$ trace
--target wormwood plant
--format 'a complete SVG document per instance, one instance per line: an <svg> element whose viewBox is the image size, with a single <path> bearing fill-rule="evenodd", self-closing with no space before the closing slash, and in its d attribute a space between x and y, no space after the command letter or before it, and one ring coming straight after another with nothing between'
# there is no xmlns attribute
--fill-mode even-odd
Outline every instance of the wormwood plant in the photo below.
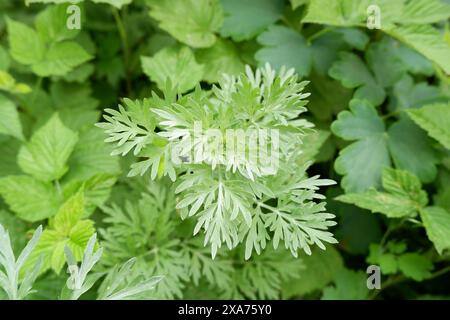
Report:
<svg viewBox="0 0 450 320"><path fill-rule="evenodd" d="M259 255L270 240L276 250L280 242L296 257L298 248L311 255L310 245L315 244L325 250L323 242L337 243L327 228L335 224L332 214L325 212L325 203L313 201L325 197L315 192L322 186L334 184L332 180L320 179L316 176L307 177L306 170L310 163L302 161L302 139L313 125L299 116L306 111L304 99L310 94L302 93L307 82L299 82L293 70L282 70L277 74L268 64L254 73L247 66L246 73L235 77L228 75L209 91L202 91L199 87L192 93L177 96L173 90L165 89L163 98L153 94L152 98L142 101L124 100L125 107L119 105L119 111L107 109L106 123L97 124L110 136L105 140L116 144L113 154L125 155L131 151L140 161L131 165L129 176L142 175L150 169L152 179L168 175L172 181L180 180L175 190L179 200L176 205L182 218L195 217L197 222L194 228L194 235L203 230L205 245L210 243L212 258L216 256L218 250L224 243L231 250L241 243L245 243L245 258L249 259L254 249ZM274 172L265 173L260 163L239 155L235 135L226 135L224 143L226 147L219 148L219 152L211 152L209 144L216 143L202 134L194 138L195 122L199 122L206 128L217 128L223 133L229 129L245 130L264 129L276 130L280 137L278 167ZM195 149L205 150L204 163L184 164L175 165L171 150L178 151L182 157ZM246 154L259 151L250 147L244 143L243 149ZM224 150L231 145L232 151L224 155ZM262 162L270 155L264 152ZM267 150L266 144L259 147ZM268 144L268 138L262 142Z"/></svg>
<svg viewBox="0 0 450 320"><path fill-rule="evenodd" d="M410 299L449 298L450 229L450 106L449 102L450 38L450 1L444 0L221 0L1 0L0 11L0 299L147 299L151 298L226 299ZM372 291L367 285L367 270L376 270L381 289Z"/></svg>
<svg viewBox="0 0 450 320"><path fill-rule="evenodd" d="M0 270L0 286L11 300L16 300L23 299L35 291L32 288L41 268L42 261L41 256L32 269L28 270L23 277L19 277L22 268L37 244L42 234L42 226L39 226L28 243L22 251L17 259L15 259L8 232L0 224L0 264L4 271ZM96 235L93 235L89 240L83 254L81 265L79 267L72 252L68 246L64 248L67 259L69 277L66 284L61 291L60 298L67 300L76 300L84 293L91 289L95 282L104 276L104 273L88 274L101 257L104 249L99 249L94 252L94 248L96 244ZM151 278L146 280L139 276L129 277L134 264L134 259L130 259L123 266L115 266L104 280L99 290L98 299L105 300L119 300L148 297L148 292L162 279L158 277Z"/></svg>

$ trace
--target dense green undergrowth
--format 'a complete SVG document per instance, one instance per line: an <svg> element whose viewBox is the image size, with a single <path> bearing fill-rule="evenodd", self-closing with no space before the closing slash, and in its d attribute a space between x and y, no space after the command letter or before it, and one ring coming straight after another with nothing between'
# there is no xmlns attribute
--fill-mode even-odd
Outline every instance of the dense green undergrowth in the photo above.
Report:
<svg viewBox="0 0 450 320"><path fill-rule="evenodd" d="M97 0L74 1L54 0L1 0L0 7L0 284L0 298L21 299L239 299L422 299L450 297L450 36L450 2L446 0ZM367 287L367 266L379 266L381 290ZM235 139L249 132L250 137L243 149L246 155L258 154L259 159L241 157ZM216 146L233 146L232 152L216 152ZM250 142L272 152L257 153ZM198 134L199 126L213 135ZM261 131L272 139L261 138Z"/></svg>

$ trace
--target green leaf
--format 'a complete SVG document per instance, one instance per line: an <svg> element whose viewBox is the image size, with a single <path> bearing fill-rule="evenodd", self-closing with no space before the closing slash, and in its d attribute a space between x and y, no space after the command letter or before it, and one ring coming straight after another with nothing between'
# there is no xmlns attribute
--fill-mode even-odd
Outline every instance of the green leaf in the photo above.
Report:
<svg viewBox="0 0 450 320"><path fill-rule="evenodd" d="M334 63L329 71L330 77L340 81L345 88L357 88L354 95L354 98L359 99L367 99L375 105L379 105L384 101L386 94L382 86L380 86L363 61L355 54L346 52L342 52L340 55L340 59Z"/></svg>
<svg viewBox="0 0 450 320"><path fill-rule="evenodd" d="M59 209L56 215L50 222L50 227L44 231L35 251L31 254L30 261L26 263L29 267L39 256L43 255L43 265L41 272L51 268L57 273L60 272L65 263L64 249L67 245L72 251L77 261L81 260L84 248L95 231L92 220L80 220L84 212L84 199L83 192L78 192L68 199Z"/></svg>
<svg viewBox="0 0 450 320"><path fill-rule="evenodd" d="M370 211L382 213L391 218L397 218L406 216L409 217L417 214L417 209L414 205L415 203L405 198L394 196L388 193L380 192L374 190L370 190L363 193L351 193L342 195L336 198L338 200L347 203L353 204L359 207L370 210Z"/></svg>
<svg viewBox="0 0 450 320"><path fill-rule="evenodd" d="M308 0L290 0L291 5L293 10L294 10L299 7L303 5L308 3L310 1Z"/></svg>
<svg viewBox="0 0 450 320"><path fill-rule="evenodd" d="M399 46L397 42L384 37L381 41L372 43L366 52L366 60L374 74L377 84L383 88L387 88L392 86L401 79L406 70L406 67L398 55L397 51Z"/></svg>
<svg viewBox="0 0 450 320"><path fill-rule="evenodd" d="M398 257L398 267L402 272L406 276L416 281L421 281L431 276L431 270L433 269L433 265L431 261L426 257L417 253L405 253Z"/></svg>
<svg viewBox="0 0 450 320"><path fill-rule="evenodd" d="M410 72L414 74L422 74L427 76L431 76L434 72L433 66L432 62L425 57L421 54L414 50L404 45L400 45L402 46L397 47L397 55L404 65L406 69Z"/></svg>
<svg viewBox="0 0 450 320"><path fill-rule="evenodd" d="M416 0L414 1L408 1L405 6L401 15L398 20L400 22L404 24L430 24L445 20L450 17L450 5L444 1L440 0Z"/></svg>
<svg viewBox="0 0 450 320"><path fill-rule="evenodd" d="M25 94L31 92L31 88L26 84L22 83L16 83L16 81L9 73L2 70L0 70L0 90L4 90L11 93L16 94L16 93L21 94Z"/></svg>
<svg viewBox="0 0 450 320"><path fill-rule="evenodd" d="M131 0L90 0L93 1L95 3L102 3L109 4L119 9L121 9L122 6L129 4L133 1Z"/></svg>
<svg viewBox="0 0 450 320"><path fill-rule="evenodd" d="M198 48L203 47L209 47L213 45L216 40L215 32L217 32L221 26L223 21L223 12L219 0L152 0L148 2L151 9L150 15L160 23L159 26L178 40L192 47Z"/></svg>
<svg viewBox="0 0 450 320"><path fill-rule="evenodd" d="M42 40L46 42L55 42L74 38L79 33L79 29L69 29L67 26L67 21L69 16L67 12L67 8L72 4L65 4L57 5L48 7L44 10L39 13L36 18L35 23L36 28Z"/></svg>
<svg viewBox="0 0 450 320"><path fill-rule="evenodd" d="M365 210L353 205L347 204L338 201L330 200L342 192L337 188L329 189L326 195L330 201L327 207L327 209L337 215L338 225L334 233L342 248L347 252L351 254L365 255L369 250L369 246L373 243L379 242L382 237L382 232L380 222L377 216L371 214Z"/></svg>
<svg viewBox="0 0 450 320"><path fill-rule="evenodd" d="M380 184L381 172L384 167L390 167L390 155L397 168L407 170L419 177L422 182L431 182L435 177L437 172L436 165L438 161L437 154L432 147L426 134L410 120L406 118L394 123L385 133L383 120L377 115L376 109L367 102L353 99L350 103L350 111L344 111L339 114L337 120L332 123L331 128L334 134L346 140L358 140L342 150L335 162L335 168L338 173L344 176L342 183L343 188L348 192L361 192L372 187L377 188ZM411 154L416 155L411 158Z"/></svg>
<svg viewBox="0 0 450 320"><path fill-rule="evenodd" d="M166 86L166 81L170 79L172 85L176 86L179 92L184 92L196 86L202 78L204 73L204 66L197 63L191 48L185 47L167 47L158 52L152 57L141 57L142 66L144 73L148 75L152 81L156 82L156 83L160 89L164 89Z"/></svg>
<svg viewBox="0 0 450 320"><path fill-rule="evenodd" d="M66 3L69 1L67 0L25 0L25 4L28 6L29 4L36 3L42 3L46 4L50 3L59 4ZM70 0L70 2L75 4L78 3L85 1L83 0ZM110 1L114 1L115 0L108 0ZM96 0L92 0L94 1ZM119 1L121 0L117 0Z"/></svg>
<svg viewBox="0 0 450 320"><path fill-rule="evenodd" d="M292 298L304 295L323 288L329 283L335 279L336 275L343 267L343 261L338 251L331 246L327 246L327 250L321 250L315 247L311 255L302 254L301 258L304 265L305 269L300 272L299 278L290 280L282 285L283 291L283 298L286 299Z"/></svg>
<svg viewBox="0 0 450 320"><path fill-rule="evenodd" d="M383 274L393 274L397 273L398 268L398 264L396 259L394 255L389 253L390 254L384 254L380 256L379 260L380 268Z"/></svg>
<svg viewBox="0 0 450 320"><path fill-rule="evenodd" d="M225 13L225 17L221 31L221 35L224 37L230 37L236 41L240 41L252 38L262 31L267 27L277 21L282 15L284 6L283 1L271 0L222 0L221 2Z"/></svg>
<svg viewBox="0 0 450 320"><path fill-rule="evenodd" d="M445 147L450 150L450 104L434 104L425 106L419 109L407 110L407 112L411 119L423 129L426 130L429 135L441 143Z"/></svg>
<svg viewBox="0 0 450 320"><path fill-rule="evenodd" d="M0 70L5 71L7 71L10 65L11 61L10 57L7 51L4 47L0 45Z"/></svg>
<svg viewBox="0 0 450 320"><path fill-rule="evenodd" d="M415 49L429 59L437 63L447 74L450 73L450 61L448 58L450 55L450 45L446 43L442 34L431 26L427 25L403 25L387 30L389 34Z"/></svg>
<svg viewBox="0 0 450 320"><path fill-rule="evenodd" d="M64 187L64 194L65 196L74 194L81 189L84 193L85 201L85 213L84 217L89 215L93 213L95 209L103 205L110 195L112 188L116 181L116 177L111 174L104 173L102 174L97 174L86 180L76 179L69 181Z"/></svg>
<svg viewBox="0 0 450 320"><path fill-rule="evenodd" d="M52 84L50 90L52 99L57 109L68 109L73 111L75 109L95 109L99 105L99 101L92 96L92 88L87 84L76 84L64 82L57 82Z"/></svg>
<svg viewBox="0 0 450 320"><path fill-rule="evenodd" d="M367 276L364 272L360 271L354 271L346 269L341 269L338 273L335 278L335 286L329 286L323 290L322 300L363 300L367 298L369 291L366 284L367 280Z"/></svg>
<svg viewBox="0 0 450 320"><path fill-rule="evenodd" d="M71 230L77 223L80 220L84 213L84 205L85 207L84 195L82 191L79 191L67 200L60 208L57 214L52 221L52 226L54 229L62 234L69 234Z"/></svg>
<svg viewBox="0 0 450 320"><path fill-rule="evenodd" d="M331 121L334 115L347 108L352 97L352 91L343 87L340 83L327 76L320 75L313 72L309 78L311 82L308 86L311 93L309 105L309 110L317 119Z"/></svg>
<svg viewBox="0 0 450 320"><path fill-rule="evenodd" d="M407 171L401 170L397 170L390 168L385 168L383 171L382 181L383 187L385 191L397 196L408 198L416 203L418 207L423 207L427 205L428 201L427 194L422 188L421 182L416 176L412 174Z"/></svg>
<svg viewBox="0 0 450 320"><path fill-rule="evenodd" d="M120 172L119 159L116 157L111 157L113 147L103 142L105 137L103 132L99 128L93 127L81 133L79 137L79 141L73 150L69 159L68 162L70 169L65 179L67 180L74 179L83 180L88 179L95 175L100 173L117 174Z"/></svg>
<svg viewBox="0 0 450 320"><path fill-rule="evenodd" d="M388 130L388 145L390 153L397 168L407 170L418 176L422 182L430 182L435 179L437 172L436 165L439 161L437 154L431 146L431 142L424 131L417 126L410 120L405 118L393 124Z"/></svg>
<svg viewBox="0 0 450 320"><path fill-rule="evenodd" d="M77 66L82 64L93 57L87 53L84 48L77 43L72 41L65 41L53 44L47 51L43 59L33 64L32 69L38 75L42 77L46 77L51 75L60 76L64 75L73 70Z"/></svg>
<svg viewBox="0 0 450 320"><path fill-rule="evenodd" d="M309 74L312 66L312 50L306 43L302 35L291 29L281 26L275 25L270 27L267 31L261 34L258 38L258 42L265 46L256 53L255 58L262 64L268 62L277 69L281 68L283 66L290 68L294 68L300 76L305 76Z"/></svg>
<svg viewBox="0 0 450 320"><path fill-rule="evenodd" d="M341 26L356 26L366 19L366 10L369 5L368 1L364 0L310 0L306 16L302 20L303 23L314 23L327 24Z"/></svg>
<svg viewBox="0 0 450 320"><path fill-rule="evenodd" d="M413 77L406 75L394 85L393 96L390 100L395 111L410 108L419 108L429 104L440 103L446 103L448 99L441 91L438 87L430 85L426 82L414 83Z"/></svg>
<svg viewBox="0 0 450 320"><path fill-rule="evenodd" d="M383 187L386 192L380 192L372 189L362 193L350 193L341 195L336 198L337 200L355 205L362 208L367 209L373 212L377 212L382 213L391 218L410 217L417 215L421 208L425 206L428 200L426 194L421 188L421 184L418 178L406 171L396 170L389 168L385 168L383 172Z"/></svg>
<svg viewBox="0 0 450 320"><path fill-rule="evenodd" d="M311 0L308 9L308 14L302 19L303 23L314 23L327 24L339 26L362 26L366 24L367 16L367 8L371 5L378 5L382 14L382 20L381 27L383 31L405 43L415 49L429 59L437 63L447 74L450 73L450 60L447 58L450 54L450 45L444 40L444 36L437 30L433 26L429 25L429 21L436 22L447 19L450 15L450 6L439 0L424 0L410 1L405 5L403 0L384 1L380 0L375 1L363 0Z"/></svg>
<svg viewBox="0 0 450 320"><path fill-rule="evenodd" d="M370 252L366 260L368 264L379 265L381 270L383 274L394 274L398 272L398 268L397 257L393 254L389 252L385 252L379 244L371 244L369 248Z"/></svg>
<svg viewBox="0 0 450 320"><path fill-rule="evenodd" d="M360 192L366 190L371 187L378 187L381 183L381 172L383 167L390 166L390 161L384 132L385 128L383 121L379 118L374 107L368 103L360 100L352 100L350 103L350 111L344 111L339 114L337 120L330 125L333 133L347 140L359 140L347 147L340 152L335 164L335 168L338 173L344 176L341 183L344 189L348 192Z"/></svg>
<svg viewBox="0 0 450 320"><path fill-rule="evenodd" d="M421 217L429 239L432 241L437 251L442 254L444 250L450 249L450 213L444 209L439 207L427 207L420 212Z"/></svg>
<svg viewBox="0 0 450 320"><path fill-rule="evenodd" d="M322 130L316 130L316 131L305 136L303 140L302 152L298 159L297 158L297 163L306 163L310 161L314 162L321 148L324 144L327 139L329 138L330 134L328 131Z"/></svg>
<svg viewBox="0 0 450 320"><path fill-rule="evenodd" d="M22 131L22 126L19 118L19 114L14 103L4 96L5 95L0 94L0 134L4 134L9 135L16 138L20 140L25 140Z"/></svg>
<svg viewBox="0 0 450 320"><path fill-rule="evenodd" d="M4 176L13 175L19 175L22 173L18 165L16 159L19 151L20 145L16 139L8 137L0 137L0 152L1 156L0 167L0 178Z"/></svg>
<svg viewBox="0 0 450 320"><path fill-rule="evenodd" d="M44 126L34 133L30 141L21 148L18 158L18 162L23 171L42 181L51 181L60 179L68 170L67 161L74 148L78 140L78 134L65 127L60 120L56 113Z"/></svg>
<svg viewBox="0 0 450 320"><path fill-rule="evenodd" d="M204 65L204 72L203 79L211 83L217 82L222 78L223 74L236 75L244 71L244 64L240 57L239 52L236 47L232 42L225 39L218 39L212 47L204 49L197 50L195 54L199 63Z"/></svg>
<svg viewBox="0 0 450 320"><path fill-rule="evenodd" d="M262 65L268 61L274 67L278 69L283 65L289 68L293 67L300 76L304 76L309 75L313 66L315 71L322 75L326 75L334 60L335 62L338 52L348 47L345 40L344 32L340 30L330 33L321 36L311 42L306 41L301 34L287 27L276 25L272 25L264 32L258 36L257 40L264 47L256 52L255 57L258 62Z"/></svg>
<svg viewBox="0 0 450 320"><path fill-rule="evenodd" d="M341 34L345 42L346 42L353 47L359 50L364 50L364 49L369 42L369 38L367 34L359 29L355 28L339 28L335 31L340 34Z"/></svg>
<svg viewBox="0 0 450 320"><path fill-rule="evenodd" d="M50 184L43 182L41 182L29 176L8 176L0 179L0 193L3 197L6 203L10 206L11 210L15 212L19 218L31 222L39 221L52 216L56 213L59 205L59 199L54 187Z"/></svg>
<svg viewBox="0 0 450 320"><path fill-rule="evenodd" d="M36 63L44 58L45 51L45 47L39 36L36 31L29 27L24 24L15 21L8 18L7 21L8 32L10 49L11 56L17 61L21 63L26 65L30 65Z"/></svg>

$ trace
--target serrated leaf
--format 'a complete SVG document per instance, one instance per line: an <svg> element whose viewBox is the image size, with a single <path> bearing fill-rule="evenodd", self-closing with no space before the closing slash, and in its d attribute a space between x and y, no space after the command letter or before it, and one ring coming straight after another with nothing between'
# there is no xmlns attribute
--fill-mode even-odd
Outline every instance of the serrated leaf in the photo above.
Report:
<svg viewBox="0 0 450 320"><path fill-rule="evenodd" d="M18 165L16 160L20 147L19 142L15 139L11 137L0 138L0 152L1 156L0 167L0 178L4 176L13 175L19 175L22 173Z"/></svg>
<svg viewBox="0 0 450 320"><path fill-rule="evenodd" d="M394 124L385 132L383 122L372 105L366 102L353 99L350 103L350 111L344 111L339 114L337 120L331 124L332 132L346 140L357 140L356 142L344 148L340 153L335 163L335 168L338 173L344 175L342 186L348 192L361 192L371 187L378 188L383 167L390 167L390 156L397 168L407 170L419 177L422 182L430 182L435 178L437 170L436 165L438 161L437 153L433 149L425 132L418 127L408 119L402 119ZM411 158L411 154L416 155Z"/></svg>
<svg viewBox="0 0 450 320"><path fill-rule="evenodd" d="M336 275L343 267L343 261L338 251L329 245L326 250L321 250L315 247L311 255L302 254L301 258L304 265L305 265L305 269L301 271L298 279L293 279L287 282L282 285L283 291L283 298L287 299L304 295L323 288L334 279Z"/></svg>
<svg viewBox="0 0 450 320"><path fill-rule="evenodd" d="M258 38L258 42L264 46L264 47L255 54L255 58L262 64L269 62L274 67L278 69L284 66L290 68L294 68L300 76L305 76L309 74L312 66L312 51L301 34L291 29L281 26L275 25L270 27L267 31L261 34Z"/></svg>
<svg viewBox="0 0 450 320"><path fill-rule="evenodd" d="M444 209L439 207L427 207L420 212L421 217L429 239L432 241L437 251L442 254L444 250L450 249L450 213Z"/></svg>
<svg viewBox="0 0 450 320"><path fill-rule="evenodd" d="M20 140L25 140L24 136L22 132L22 126L19 118L19 114L14 103L4 96L5 95L0 94L0 134L4 134L9 135L16 138Z"/></svg>
<svg viewBox="0 0 450 320"><path fill-rule="evenodd" d="M402 272L406 276L416 281L421 281L427 278L431 275L431 270L433 269L433 265L430 259L424 256L417 253L406 253L398 256L398 267Z"/></svg>
<svg viewBox="0 0 450 320"><path fill-rule="evenodd" d="M104 143L104 134L99 128L93 127L79 134L79 142L74 148L68 160L68 164L70 168L66 178L68 180L72 179L83 180L88 179L97 174L101 173L116 174L120 172L119 159L111 156L112 148L110 145Z"/></svg>
<svg viewBox="0 0 450 320"><path fill-rule="evenodd" d="M360 271L359 272L346 269L341 269L336 276L334 281L336 286L329 286L323 290L322 300L363 300L367 298L369 291L366 284L367 276L364 272Z"/></svg>
<svg viewBox="0 0 450 320"><path fill-rule="evenodd" d="M45 47L39 36L36 31L22 23L9 19L7 19L8 34L9 38L10 52L12 57L17 61L24 64L28 65L36 63L42 59L43 59L45 52Z"/></svg>
<svg viewBox="0 0 450 320"><path fill-rule="evenodd" d="M122 6L130 4L133 1L131 0L90 0L93 1L95 3L102 3L109 4L119 9L121 9Z"/></svg>
<svg viewBox="0 0 450 320"><path fill-rule="evenodd" d="M33 64L32 67L33 72L42 77L52 76L50 75L58 76L62 76L73 70L77 66L82 64L92 58L85 50L84 48L77 43L72 41L65 41L53 44L47 51L43 59Z"/></svg>
<svg viewBox="0 0 450 320"><path fill-rule="evenodd" d="M306 16L302 20L303 23L314 23L327 24L339 26L351 26L358 25L366 19L366 10L369 5L368 0L310 0Z"/></svg>
<svg viewBox="0 0 450 320"><path fill-rule="evenodd" d="M238 49L232 42L225 39L218 39L212 47L204 49L197 50L195 54L199 63L204 65L204 72L203 79L211 83L217 82L222 78L223 74L236 75L244 71L244 64L240 57Z"/></svg>
<svg viewBox="0 0 450 320"><path fill-rule="evenodd" d="M303 18L302 22L326 24L341 26L361 26L367 22L367 8L371 5L377 5L382 13L381 22L381 29L392 36L412 47L429 59L437 63L446 73L450 73L450 61L448 57L450 54L450 45L446 43L442 34L431 25L429 21L436 22L440 20L444 20L450 16L450 5L442 3L440 0L424 0L410 1L406 3L402 0L385 1L381 0L372 1L366 0L311 0L308 9L307 15Z"/></svg>
<svg viewBox="0 0 450 320"><path fill-rule="evenodd" d="M441 143L445 147L450 150L450 104L434 104L425 106L419 109L409 110L407 112L411 119L423 129L426 130L429 135Z"/></svg>
<svg viewBox="0 0 450 320"><path fill-rule="evenodd" d="M389 253L388 254L384 254L380 256L379 260L380 268L383 274L394 274L397 272L398 268L398 264L396 259L394 255Z"/></svg>
<svg viewBox="0 0 450 320"><path fill-rule="evenodd" d="M338 173L344 175L341 183L344 189L348 192L358 192L366 190L371 187L376 187L381 185L381 172L383 167L390 166L390 161L384 133L384 123L378 116L375 108L368 103L358 100L352 100L350 103L350 111L344 111L339 114L337 119L331 126L333 133L347 140L359 140L341 151L335 163L335 168Z"/></svg>
<svg viewBox="0 0 450 320"><path fill-rule="evenodd" d="M404 8L402 13L398 20L400 22L404 24L430 24L445 20L450 17L450 5L444 1L440 0L416 0L414 1L408 1Z"/></svg>
<svg viewBox="0 0 450 320"><path fill-rule="evenodd" d="M160 23L159 26L178 40L192 47L199 48L212 46L216 40L215 32L217 32L221 26L223 21L223 12L219 0L153 0L148 2L151 9L149 14Z"/></svg>
<svg viewBox="0 0 450 320"><path fill-rule="evenodd" d="M385 36L381 41L375 42L371 44L365 54L367 62L373 72L377 84L383 88L387 88L392 86L401 79L406 70L406 68L403 62L399 57L397 52L398 48L398 43L391 41Z"/></svg>
<svg viewBox="0 0 450 320"><path fill-rule="evenodd" d="M194 55L191 49L187 47L167 47L158 52L152 57L141 57L142 66L144 73L148 75L161 89L165 88L167 79L170 79L171 83L177 88L179 92L184 92L194 87L202 79L204 72L204 66L197 63Z"/></svg>
<svg viewBox="0 0 450 320"><path fill-rule="evenodd" d="M116 181L116 177L111 174L104 173L102 174L97 174L86 180L82 180L75 178L67 183L64 187L64 195L66 196L75 193L81 189L84 193L85 201L85 214L88 215L92 213L96 208L102 206L107 199L109 198L111 190Z"/></svg>
<svg viewBox="0 0 450 320"><path fill-rule="evenodd" d="M52 221L52 226L54 229L62 234L69 234L71 230L81 218L83 216L85 203L84 196L82 190L75 194L70 197L60 208Z"/></svg>
<svg viewBox="0 0 450 320"><path fill-rule="evenodd" d="M375 105L379 105L384 101L386 94L383 88L377 82L363 61L355 54L346 52L343 52L339 54L340 59L333 64L329 71L329 74L332 78L340 81L345 88L357 88L354 94L354 98L359 99L367 99Z"/></svg>
<svg viewBox="0 0 450 320"><path fill-rule="evenodd" d="M421 82L415 83L412 77L408 75L404 75L394 86L393 91L393 97L389 100L395 110L399 110L411 108L419 108L429 104L440 103L446 103L448 99L441 91L438 87L430 85L426 82Z"/></svg>
<svg viewBox="0 0 450 320"><path fill-rule="evenodd" d="M65 264L64 248L68 246L72 251L76 261L80 261L82 257L84 249L90 238L94 234L95 230L93 226L93 221L89 220L80 220L81 214L84 212L83 203L84 205L82 193L75 195L65 202L58 212L53 220L52 226L44 231L41 238L26 264L25 269L29 268L37 259L39 256L43 256L43 265L41 269L41 273L51 268L58 274Z"/></svg>
<svg viewBox="0 0 450 320"><path fill-rule="evenodd" d="M38 32L42 40L46 42L55 42L74 38L79 33L79 29L69 29L67 26L67 21L69 16L67 12L67 8L72 4L62 4L48 7L44 10L40 12L37 16L35 20L35 25Z"/></svg>
<svg viewBox="0 0 450 320"><path fill-rule="evenodd" d="M327 74L329 68L334 60L336 60L338 52L348 47L342 32L337 31L332 33L326 34L310 42L306 41L302 34L284 26L274 25L258 36L257 40L263 47L255 53L255 59L262 65L268 62L274 67L278 69L282 66L295 69L300 76L304 76L309 75L312 68L321 75Z"/></svg>
<svg viewBox="0 0 450 320"><path fill-rule="evenodd" d="M8 176L0 179L0 193L3 197L6 203L10 206L11 210L15 212L19 218L31 222L39 221L52 216L56 213L59 205L59 199L55 190L51 184L39 181L29 176Z"/></svg>
<svg viewBox="0 0 450 320"><path fill-rule="evenodd" d="M427 25L403 25L387 30L389 34L412 47L429 59L437 63L447 74L450 73L450 61L448 58L450 55L450 45L445 42L442 34L431 26Z"/></svg>
<svg viewBox="0 0 450 320"><path fill-rule="evenodd" d="M421 209L427 204L427 195L421 188L421 184L417 177L405 171L396 170L389 168L385 168L383 172L383 186L385 192L376 191L372 189L362 193L349 193L338 196L336 199L343 202L349 203L374 212L382 213L391 218L410 217L416 216Z"/></svg>
<svg viewBox="0 0 450 320"><path fill-rule="evenodd" d="M398 218L407 216L414 216L417 212L417 208L415 207L415 203L408 199L395 196L388 193L380 192L374 190L370 190L362 193L351 193L342 195L336 198L338 200L347 203L353 204L359 207L370 210L370 211L382 213L391 218Z"/></svg>
<svg viewBox="0 0 450 320"><path fill-rule="evenodd" d="M221 2L224 9L225 17L221 31L221 35L224 37L230 37L236 41L240 41L252 38L262 31L267 27L277 21L281 16L283 12L283 1L271 0L222 0Z"/></svg>
<svg viewBox="0 0 450 320"><path fill-rule="evenodd" d="M389 137L388 142L389 151L397 168L407 170L419 177L422 182L432 182L436 176L437 172L436 165L439 161L437 154L432 147L429 139L424 131L417 126L410 120L405 118L393 124L387 131Z"/></svg>
<svg viewBox="0 0 450 320"><path fill-rule="evenodd" d="M18 158L18 162L23 171L42 181L51 181L60 179L68 170L67 161L78 139L77 133L65 127L60 120L57 114L54 114L44 126L34 133L30 141L21 148Z"/></svg>

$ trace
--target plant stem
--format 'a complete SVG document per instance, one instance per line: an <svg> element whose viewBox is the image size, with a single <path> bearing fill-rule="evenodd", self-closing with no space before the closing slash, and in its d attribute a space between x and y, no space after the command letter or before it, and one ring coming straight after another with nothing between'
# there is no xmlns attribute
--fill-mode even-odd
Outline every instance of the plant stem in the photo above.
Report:
<svg viewBox="0 0 450 320"><path fill-rule="evenodd" d="M124 59L125 68L126 76L126 88L128 96L132 95L131 94L131 82L129 66L130 58L130 53L129 48L128 39L125 27L120 14L117 8L112 8L112 13L114 17L119 35L121 39L122 43Z"/></svg>
<svg viewBox="0 0 450 320"><path fill-rule="evenodd" d="M387 114L382 116L382 119L385 120L391 117L396 116L400 114L401 110L398 110L388 113Z"/></svg>
<svg viewBox="0 0 450 320"><path fill-rule="evenodd" d="M430 274L432 275L425 280L428 280L433 279L441 276L445 274L446 273L450 272L450 266L448 266L444 268L435 272L432 274Z"/></svg>
<svg viewBox="0 0 450 320"><path fill-rule="evenodd" d="M35 101L37 96L37 92L38 90L41 86L43 79L40 75L36 81L36 83L33 92L32 98L30 102L30 105L32 108Z"/></svg>
<svg viewBox="0 0 450 320"><path fill-rule="evenodd" d="M307 43L310 44L311 44L311 42L317 38L318 38L324 34L330 32L331 30L331 29L326 27L315 33L308 38L307 39Z"/></svg>

